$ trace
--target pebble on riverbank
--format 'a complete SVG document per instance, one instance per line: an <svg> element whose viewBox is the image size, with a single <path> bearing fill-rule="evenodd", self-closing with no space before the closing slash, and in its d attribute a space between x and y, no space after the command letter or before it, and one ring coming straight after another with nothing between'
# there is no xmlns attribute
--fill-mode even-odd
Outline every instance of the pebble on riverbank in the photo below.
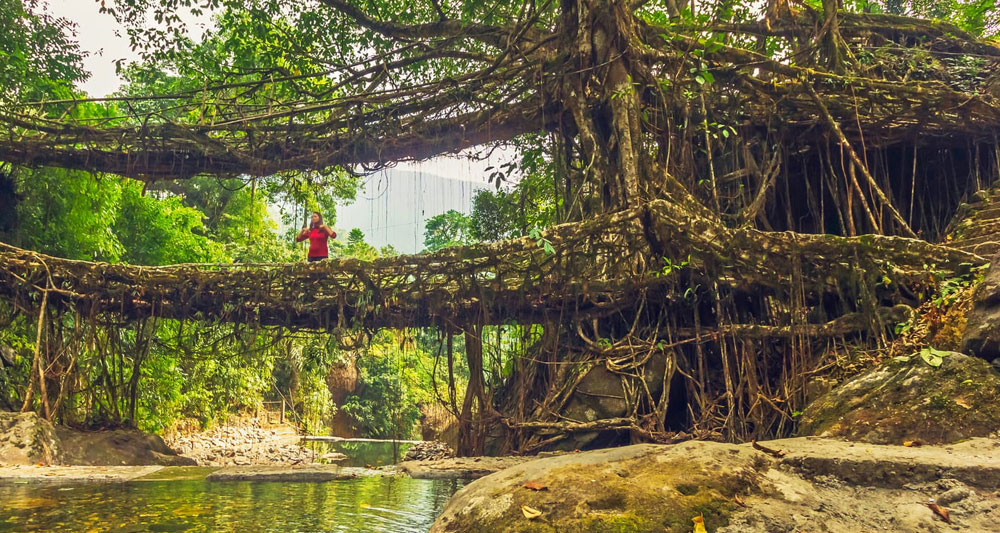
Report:
<svg viewBox="0 0 1000 533"><path fill-rule="evenodd" d="M411 446L407 451L403 459L405 461L412 461L435 460L450 458L455 456L455 452L445 443L438 441L426 441Z"/></svg>

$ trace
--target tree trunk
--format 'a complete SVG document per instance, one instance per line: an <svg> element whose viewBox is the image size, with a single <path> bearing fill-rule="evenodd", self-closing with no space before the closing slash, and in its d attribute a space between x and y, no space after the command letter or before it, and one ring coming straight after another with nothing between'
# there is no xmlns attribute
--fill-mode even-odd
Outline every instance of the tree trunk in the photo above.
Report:
<svg viewBox="0 0 1000 533"><path fill-rule="evenodd" d="M574 59L574 73L565 77L561 95L575 123L580 142L579 162L583 169L583 179L600 189L602 210L609 211L637 205L645 199L639 184L644 182L641 170L646 167L641 160L643 156L638 93L635 87L639 85L630 60L632 42L637 39L629 11L630 2L619 0L563 0L561 22L564 28L562 50Z"/></svg>
<svg viewBox="0 0 1000 533"><path fill-rule="evenodd" d="M467 362L469 371L469 379L459 420L458 455L465 456L482 455L484 450L484 417L488 410L488 402L486 398L483 370L482 343L482 326L477 325L465 331L465 342Z"/></svg>

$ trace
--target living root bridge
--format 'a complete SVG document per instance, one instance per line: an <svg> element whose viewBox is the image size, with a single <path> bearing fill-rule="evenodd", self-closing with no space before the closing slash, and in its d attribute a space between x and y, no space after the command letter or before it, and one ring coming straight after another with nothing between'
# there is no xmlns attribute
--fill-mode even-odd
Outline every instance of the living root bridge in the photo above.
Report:
<svg viewBox="0 0 1000 533"><path fill-rule="evenodd" d="M689 212L668 201L657 200L643 206L553 228L537 240L527 238L491 244L451 248L429 254L382 258L369 262L347 259L307 264L197 264L151 267L61 259L0 244L0 295L32 314L44 295L53 309L74 310L86 317L113 322L157 317L232 322L306 329L331 330L359 326L372 329L446 325L559 322L563 316L579 321L632 313L650 290L662 290L669 306L678 271L663 268L664 260L685 264L684 271L737 291L787 295L794 280L811 289L808 298L817 301L825 291L836 291L845 280L856 279L861 264L878 283L903 286L928 283L927 264L948 272L988 262L978 255L916 239L871 235L852 238L730 228Z"/></svg>

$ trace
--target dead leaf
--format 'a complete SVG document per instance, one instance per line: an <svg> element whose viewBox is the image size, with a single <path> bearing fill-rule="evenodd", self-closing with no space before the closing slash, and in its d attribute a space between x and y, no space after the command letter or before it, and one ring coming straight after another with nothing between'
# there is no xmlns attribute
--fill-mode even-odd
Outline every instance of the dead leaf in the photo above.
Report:
<svg viewBox="0 0 1000 533"><path fill-rule="evenodd" d="M947 509L942 507L935 503L934 499L931 499L926 505L938 516L947 523L951 524L949 513Z"/></svg>
<svg viewBox="0 0 1000 533"><path fill-rule="evenodd" d="M542 512L538 510L526 505L522 505L521 508L523 514L528 520L532 520L541 516Z"/></svg>
<svg viewBox="0 0 1000 533"><path fill-rule="evenodd" d="M904 447L918 447L922 445L921 441L915 440L911 440L913 441L904 441L903 444Z"/></svg>
<svg viewBox="0 0 1000 533"><path fill-rule="evenodd" d="M972 406L967 403L963 398L958 398L954 400L954 403L968 410L973 408L972 407Z"/></svg>
<svg viewBox="0 0 1000 533"><path fill-rule="evenodd" d="M548 490L547 486L532 482L526 482L523 486L531 490L538 491Z"/></svg>
<svg viewBox="0 0 1000 533"><path fill-rule="evenodd" d="M700 516L693 517L692 520L694 526L693 533L707 533L706 527L705 527L703 515L698 515Z"/></svg>
<svg viewBox="0 0 1000 533"><path fill-rule="evenodd" d="M747 505L743 500L737 493L735 496L734 494L734 500L739 506L743 507L747 507Z"/></svg>
<svg viewBox="0 0 1000 533"><path fill-rule="evenodd" d="M756 440L752 441L753 448L778 458L785 456L787 452L783 450L777 450L766 447L759 444L758 444Z"/></svg>

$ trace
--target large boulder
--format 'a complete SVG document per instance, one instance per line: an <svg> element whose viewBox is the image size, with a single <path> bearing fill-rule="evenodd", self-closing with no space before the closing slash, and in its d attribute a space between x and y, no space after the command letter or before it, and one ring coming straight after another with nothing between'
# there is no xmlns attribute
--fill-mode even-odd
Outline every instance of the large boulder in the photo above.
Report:
<svg viewBox="0 0 1000 533"><path fill-rule="evenodd" d="M691 532L697 517L714 533L730 533L900 531L995 531L1000 519L1000 494L995 491L1000 478L1000 440L975 439L945 448L934 446L912 447L861 444L811 437L767 442L758 447L692 440L678 445L639 445L554 456L521 464L471 482L452 497L431 529L431 533L558 532ZM946 524L924 504L931 497L950 509L953 525Z"/></svg>
<svg viewBox="0 0 1000 533"><path fill-rule="evenodd" d="M24 465L39 464L48 465L58 463L61 456L60 444L53 425L34 413L26 413L4 412L0 411L0 465Z"/></svg>
<svg viewBox="0 0 1000 533"><path fill-rule="evenodd" d="M994 260L992 265L982 281L976 288L973 294L973 303L972 308L966 315L966 322L961 348L963 352L1000 364L1000 261Z"/></svg>
<svg viewBox="0 0 1000 533"><path fill-rule="evenodd" d="M621 374L612 372L602 365L592 367L575 387L572 395L560 414L564 419L591 422L598 420L629 416L629 406L626 400L625 386L622 381L627 378ZM614 430L574 433L557 443L552 449L568 451L579 449L589 449L611 445L619 438L619 433ZM665 359L661 354L651 358L644 367L645 389L654 397L658 396L662 390Z"/></svg>
<svg viewBox="0 0 1000 533"><path fill-rule="evenodd" d="M531 461L482 478L466 486L452 498L432 528L431 532L573 531L691 531L692 517L702 515L710 531L728 522L728 514L738 506L732 497L756 488L762 466L767 462L753 448L708 442L693 442L675 446L646 444L569 454ZM544 514L537 519L527 519L521 506L540 511ZM538 490L526 487L524 483L532 483Z"/></svg>
<svg viewBox="0 0 1000 533"><path fill-rule="evenodd" d="M87 466L153 465L186 466L197 464L193 459L177 455L160 437L135 430L123 430L84 432L52 424L34 413L0 412L0 465L57 465L61 464Z"/></svg>
<svg viewBox="0 0 1000 533"><path fill-rule="evenodd" d="M121 465L136 466L144 465L189 466L198 465L194 459L179 455L164 443L161 437L136 430L108 430L87 432L75 430L58 425L55 430L59 438L61 451L60 460L61 464L102 466L107 465L117 466Z"/></svg>
<svg viewBox="0 0 1000 533"><path fill-rule="evenodd" d="M854 378L820 397L806 408L801 417L800 434L830 436L871 443L900 444L907 441L917 441L921 443L949 443L972 437L988 436L1000 430L1000 375L985 360L953 352L926 351L906 357L897 357L870 371Z"/></svg>

